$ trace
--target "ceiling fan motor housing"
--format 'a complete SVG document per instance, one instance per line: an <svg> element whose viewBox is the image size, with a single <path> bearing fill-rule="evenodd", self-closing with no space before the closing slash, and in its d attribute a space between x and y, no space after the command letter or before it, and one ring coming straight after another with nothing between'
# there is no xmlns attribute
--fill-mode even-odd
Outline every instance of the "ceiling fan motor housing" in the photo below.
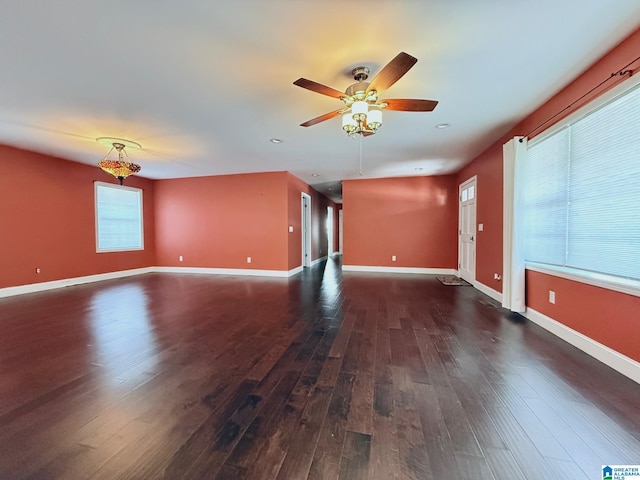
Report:
<svg viewBox="0 0 640 480"><path fill-rule="evenodd" d="M352 75L354 79L358 82L361 82L366 81L370 73L370 69L368 67L364 66L360 66L355 68L352 70Z"/></svg>
<svg viewBox="0 0 640 480"><path fill-rule="evenodd" d="M359 96L356 94L360 93L362 96L367 89L370 83L362 81L351 85L346 89L345 94L349 96L350 97Z"/></svg>

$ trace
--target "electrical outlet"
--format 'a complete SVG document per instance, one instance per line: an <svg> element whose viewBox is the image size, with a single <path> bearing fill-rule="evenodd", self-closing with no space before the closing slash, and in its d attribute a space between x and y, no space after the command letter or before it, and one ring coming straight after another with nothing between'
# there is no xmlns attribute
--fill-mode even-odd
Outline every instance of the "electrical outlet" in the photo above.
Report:
<svg viewBox="0 0 640 480"><path fill-rule="evenodd" d="M247 257L247 263L251 263L252 261L251 257L249 257L251 256Z"/></svg>
<svg viewBox="0 0 640 480"><path fill-rule="evenodd" d="M42 273L41 272L41 270L38 266L35 270L36 274Z"/></svg>
<svg viewBox="0 0 640 480"><path fill-rule="evenodd" d="M391 258L393 262L396 262L396 257L394 254Z"/></svg>
<svg viewBox="0 0 640 480"><path fill-rule="evenodd" d="M556 292L551 290L549 290L549 303L554 304L556 303Z"/></svg>
<svg viewBox="0 0 640 480"><path fill-rule="evenodd" d="M183 257L181 254L179 257L179 261L182 262L183 262Z"/></svg>

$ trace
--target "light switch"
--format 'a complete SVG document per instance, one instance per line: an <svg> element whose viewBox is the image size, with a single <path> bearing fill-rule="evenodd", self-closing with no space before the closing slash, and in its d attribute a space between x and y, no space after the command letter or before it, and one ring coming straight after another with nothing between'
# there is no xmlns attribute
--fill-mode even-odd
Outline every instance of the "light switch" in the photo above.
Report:
<svg viewBox="0 0 640 480"><path fill-rule="evenodd" d="M293 226L289 226L289 231L291 234L294 230L294 227Z"/></svg>
<svg viewBox="0 0 640 480"><path fill-rule="evenodd" d="M478 231L483 231L484 225L483 227L483 223L479 223L481 224L478 224Z"/></svg>

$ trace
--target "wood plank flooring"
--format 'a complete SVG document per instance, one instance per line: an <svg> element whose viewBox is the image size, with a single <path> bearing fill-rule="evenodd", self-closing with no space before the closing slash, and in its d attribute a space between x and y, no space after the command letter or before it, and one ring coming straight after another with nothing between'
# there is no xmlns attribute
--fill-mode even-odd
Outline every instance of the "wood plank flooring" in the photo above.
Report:
<svg viewBox="0 0 640 480"><path fill-rule="evenodd" d="M0 299L0 479L252 479L342 479L347 480L444 479L501 480L565 478L573 480L600 478L602 464L640 464L640 386L523 319L501 309L495 302L471 287L443 286L432 276L342 273L337 258L289 279L153 274Z"/></svg>

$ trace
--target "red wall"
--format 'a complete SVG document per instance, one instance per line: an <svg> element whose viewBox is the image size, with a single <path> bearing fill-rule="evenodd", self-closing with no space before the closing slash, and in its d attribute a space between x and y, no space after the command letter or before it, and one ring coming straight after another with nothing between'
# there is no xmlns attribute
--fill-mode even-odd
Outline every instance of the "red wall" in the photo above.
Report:
<svg viewBox="0 0 640 480"><path fill-rule="evenodd" d="M458 176L459 183L474 175L478 175L478 211L477 222L485 224L484 231L477 234L477 279L482 283L499 291L503 290L499 282L492 280L494 272L502 272L502 145L512 137L526 134L593 88L616 71L635 59L640 51L640 28L590 68L526 118L463 169ZM555 277L527 271L527 305L606 345L636 360L640 360L640 347L631 344L631 339L638 338L638 321L637 314L640 310L640 298ZM622 81L622 77L617 77L553 121L556 122ZM555 289L561 304L554 306L548 303L548 289ZM633 66L637 73L638 66L637 61ZM637 312L633 319L629 312Z"/></svg>
<svg viewBox="0 0 640 480"><path fill-rule="evenodd" d="M116 183L114 178L95 167L0 145L0 166L13 174L0 176L0 232L0 288L157 265L166 266L289 270L301 265L300 208L300 191L312 196L312 260L327 255L326 208L333 203L288 172L262 173L152 181L136 176L127 179L125 184L143 189L145 251L96 254L95 244L94 180ZM294 233L288 233L288 225L294 225ZM250 265L246 260L249 256L253 258Z"/></svg>
<svg viewBox="0 0 640 480"><path fill-rule="evenodd" d="M155 196L157 264L163 266L288 270L287 244L288 240L287 212L287 172L275 172L237 175L199 177L155 181ZM252 264L247 264L246 257L252 257ZM179 262L180 254L184 260Z"/></svg>
<svg viewBox="0 0 640 480"><path fill-rule="evenodd" d="M98 168L6 146L0 146L0 186L1 198L0 207L0 288L137 268L153 266L155 256L154 231L154 186L152 181L136 176L126 179L126 185L143 189L144 244L146 248L142 251L96 254L94 188L94 181L117 183L115 178L103 172ZM40 274L35 273L36 268L42 269Z"/></svg>
<svg viewBox="0 0 640 480"><path fill-rule="evenodd" d="M502 137L498 139L486 150L458 173L458 184L477 174L477 223L484 223L484 232L477 232L476 259L476 280L500 292L502 291L501 283L493 279L493 273L502 273L502 184L503 180L502 169L502 145L515 136L525 135L597 85L613 73L637 57L640 46L640 28L566 87L525 118L515 127ZM602 93L619 83L624 78L618 78L611 81L562 115L553 120L557 122ZM550 123L544 127L548 128L554 123ZM534 132L539 134L543 130Z"/></svg>
<svg viewBox="0 0 640 480"><path fill-rule="evenodd" d="M640 337L640 299L634 296L597 287L534 271L526 271L526 284L527 306L544 314L585 335L635 360L640 362L640 347L637 342ZM548 303L548 290L556 292L556 304Z"/></svg>
<svg viewBox="0 0 640 480"><path fill-rule="evenodd" d="M156 219L157 265L166 266L275 270L283 271L293 269L301 265L301 191L312 197L312 260L327 255L326 225L326 207L333 204L328 199L288 172L266 173L201 177L156 181L155 190L156 195L155 208ZM245 259L252 256L252 263L248 264ZM288 231L289 226L295 227L293 232ZM178 261L181 254L184 262Z"/></svg>
<svg viewBox="0 0 640 480"><path fill-rule="evenodd" d="M456 175L446 176L412 177L343 181L343 204L344 242L343 265L431 268L457 268L457 193L458 185ZM397 261L392 263L391 256L396 255Z"/></svg>

